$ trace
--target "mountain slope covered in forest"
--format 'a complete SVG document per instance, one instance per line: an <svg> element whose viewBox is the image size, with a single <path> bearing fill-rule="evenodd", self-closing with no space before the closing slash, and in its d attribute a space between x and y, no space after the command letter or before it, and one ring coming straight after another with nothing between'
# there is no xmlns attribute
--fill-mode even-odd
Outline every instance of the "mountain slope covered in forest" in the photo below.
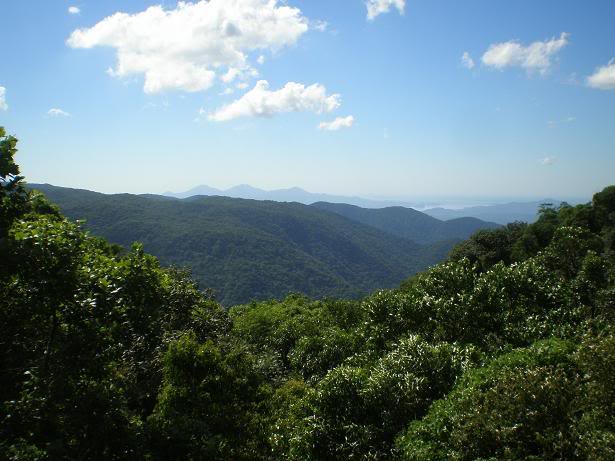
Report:
<svg viewBox="0 0 615 461"><path fill-rule="evenodd" d="M376 209L361 208L353 205L322 202L318 202L311 205L320 209L330 211L355 221L375 227L397 236L421 243L433 243L448 240L458 239L465 240L478 230L493 229L501 227L497 224L483 221L475 218L465 217L444 221L435 218L411 208L399 207L392 207Z"/></svg>
<svg viewBox="0 0 615 461"><path fill-rule="evenodd" d="M142 242L146 251L158 257L164 264L188 267L202 286L212 288L225 305L286 296L289 292L298 292L314 297L356 297L378 288L396 286L406 277L444 259L454 244L453 239L428 245L421 245L318 208L300 204L198 196L181 200L160 196L139 196L127 194L108 195L82 190L63 188L47 185L30 185L41 191L69 217L86 221L85 227L94 234L127 247L135 241Z"/></svg>
<svg viewBox="0 0 615 461"><path fill-rule="evenodd" d="M5 296L0 304L0 459L198 459L252 461L324 459L418 460L465 459L612 459L615 452L614 382L615 185L594 196L592 204L542 210L538 221L479 232L455 248L448 261L412 277L396 290L380 290L360 300L313 300L297 295L223 309L181 271L163 267L138 244L125 254L103 240L87 235L39 194L22 189L16 167L8 161L8 168L1 167L0 200L0 288ZM152 201L177 207L183 202L157 198L110 196L104 209L120 220ZM82 193L75 199L84 207L102 198ZM185 204L203 206L197 199Z"/></svg>

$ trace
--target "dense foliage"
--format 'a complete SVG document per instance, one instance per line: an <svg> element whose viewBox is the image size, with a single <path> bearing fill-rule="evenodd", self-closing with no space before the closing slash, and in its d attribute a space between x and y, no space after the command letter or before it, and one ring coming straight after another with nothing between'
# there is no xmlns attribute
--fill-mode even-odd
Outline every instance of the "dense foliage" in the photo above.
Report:
<svg viewBox="0 0 615 461"><path fill-rule="evenodd" d="M128 247L135 241L141 242L147 252L158 257L163 264L190 268L194 278L202 285L214 290L219 301L226 306L258 300L281 299L292 293L302 293L314 298L332 297L357 298L379 288L396 286L409 275L442 261L456 242L447 240L428 245L421 245L318 208L301 204L236 199L224 197L195 197L181 200L159 196L139 196L127 194L107 195L89 191L37 185L69 218L86 220L85 229L112 242Z"/></svg>
<svg viewBox="0 0 615 461"><path fill-rule="evenodd" d="M449 261L408 279L398 290L378 291L360 301L312 300L296 294L281 301L254 302L224 310L183 271L163 267L138 244L126 252L86 233L79 224L67 220L38 193L24 189L15 161L16 141L0 130L0 257L3 262L0 272L0 459L17 460L99 459L202 460L422 460L556 459L605 460L615 459L615 332L613 318L615 299L615 186L603 190L587 205L543 210L536 224L518 224L477 234L456 248Z"/></svg>

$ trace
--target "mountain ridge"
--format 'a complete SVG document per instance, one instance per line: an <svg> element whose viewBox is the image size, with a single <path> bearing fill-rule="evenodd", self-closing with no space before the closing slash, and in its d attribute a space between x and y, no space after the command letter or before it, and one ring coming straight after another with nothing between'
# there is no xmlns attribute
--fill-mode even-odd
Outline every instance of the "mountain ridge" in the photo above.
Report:
<svg viewBox="0 0 615 461"><path fill-rule="evenodd" d="M317 208L333 212L353 220L382 230L394 235L420 243L425 244L454 239L466 239L479 230L499 228L500 224L482 221L476 218L468 217L459 218L448 221L443 221L411 208L399 207L392 207L376 209L369 209L347 204L336 204L324 202L318 202L311 205Z"/></svg>
<svg viewBox="0 0 615 461"><path fill-rule="evenodd" d="M270 190L260 189L247 184L242 184L226 189L219 189L204 185L197 186L193 188L183 192L176 193L168 191L161 194L164 196L178 198L182 199L200 195L205 196L224 196L233 198L237 198L261 200L269 200L283 202L298 202L308 205L317 202L346 203L369 208L380 208L393 206L418 207L424 206L424 203L414 203L402 201L390 200L379 200L364 198L356 196L343 196L332 194L309 192L299 187L294 187Z"/></svg>
<svg viewBox="0 0 615 461"><path fill-rule="evenodd" d="M411 208L438 219L445 221L461 218L474 218L503 225L517 221L521 221L531 223L536 221L540 205L544 203L551 203L555 206L562 204L561 200L552 199L530 200L526 201L518 200L512 200L508 202L465 206L461 208L433 205L434 200L413 202L405 200L381 199L372 199L355 196L343 196L331 194L309 192L299 187L295 187L271 190L260 189L247 184L241 184L224 190L215 188L205 185L197 186L187 191L178 193L166 192L161 195L177 198L188 198L192 196L221 196L237 198L260 200L269 200L281 202L297 202L309 205L321 202L354 205L362 208L377 209L396 207ZM573 203L582 203L582 200L573 200Z"/></svg>
<svg viewBox="0 0 615 461"><path fill-rule="evenodd" d="M218 197L194 197L182 200L159 196L120 194L108 195L85 190L63 188L47 185L29 184L44 193L71 219L85 219L84 227L94 234L126 247L136 241L142 242L146 251L158 257L163 264L189 267L201 286L214 288L224 306L228 306L258 300L283 297L292 292L298 292L315 297L336 297L354 298L384 287L394 287L409 276L444 259L457 240L439 242L432 245L422 245L328 211L297 203L285 203Z"/></svg>

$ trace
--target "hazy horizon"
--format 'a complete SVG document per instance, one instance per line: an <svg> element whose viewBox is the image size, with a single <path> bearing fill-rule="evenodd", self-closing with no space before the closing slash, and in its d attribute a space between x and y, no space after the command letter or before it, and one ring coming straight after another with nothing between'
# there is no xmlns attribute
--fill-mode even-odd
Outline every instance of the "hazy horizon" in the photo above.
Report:
<svg viewBox="0 0 615 461"><path fill-rule="evenodd" d="M513 203L526 203L539 202L545 200L564 201L574 205L591 201L591 197L539 196L519 196L515 197L491 196L476 197L459 195L460 196L411 196L407 197L393 196L384 196L364 194L345 195L328 193L327 191L312 191L296 186L268 190L247 184L239 184L228 188L213 188L223 193L227 192L235 187L247 186L252 187L264 192L273 192L289 190L297 188L309 194L320 195L325 195L338 198L361 199L368 201L387 203L392 202L399 202L400 205L409 206L420 211L436 208L444 208L454 210L480 206L503 205ZM105 194L122 194L126 193L138 195L145 194L161 195L185 193L202 186L214 187L203 184L184 190L156 192L149 191L137 192L129 192L125 190L102 191L91 188L75 187L68 185L35 182L30 180L29 184L47 184L58 187L82 189ZM389 206L396 206L391 204Z"/></svg>

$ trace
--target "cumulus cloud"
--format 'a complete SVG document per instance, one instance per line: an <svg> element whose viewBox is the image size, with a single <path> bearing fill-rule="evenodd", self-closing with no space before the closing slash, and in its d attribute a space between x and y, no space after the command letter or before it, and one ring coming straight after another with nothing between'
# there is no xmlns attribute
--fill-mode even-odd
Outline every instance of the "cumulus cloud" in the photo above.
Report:
<svg viewBox="0 0 615 461"><path fill-rule="evenodd" d="M367 0L365 4L367 8L367 18L371 20L375 19L379 15L384 13L388 13L392 8L397 8L400 14L403 14L405 10L405 0Z"/></svg>
<svg viewBox="0 0 615 461"><path fill-rule="evenodd" d="M51 108L46 114L52 117L69 117L72 115L67 112L61 109L57 108Z"/></svg>
<svg viewBox="0 0 615 461"><path fill-rule="evenodd" d="M142 74L144 78L144 92L153 93L174 89L192 92L206 90L214 84L217 75L252 74L249 58L252 53L264 50L276 51L284 47L293 45L309 28L309 22L298 8L290 7L277 0L204 0L196 2L179 2L175 9L166 10L161 6L153 6L137 14L115 13L89 28L75 30L66 41L69 47L88 49L99 46L107 46L117 49L117 62L110 74L117 77Z"/></svg>
<svg viewBox="0 0 615 461"><path fill-rule="evenodd" d="M562 33L559 38L554 38L544 41L537 41L525 46L517 41L511 41L502 43L492 44L482 57L482 61L486 66L501 70L507 67L520 67L525 69L529 72L537 71L542 74L546 73L552 65L552 61L556 54L564 48L569 42L569 33Z"/></svg>
<svg viewBox="0 0 615 461"><path fill-rule="evenodd" d="M332 121L328 122L321 122L318 127L320 130L333 131L338 131L343 128L349 128L353 126L354 122L354 117L352 115L345 117L338 117Z"/></svg>
<svg viewBox="0 0 615 461"><path fill-rule="evenodd" d="M68 9L68 13L71 14L76 15L80 13L81 11L79 7L75 6L70 6Z"/></svg>
<svg viewBox="0 0 615 461"><path fill-rule="evenodd" d="M1 86L0 87L0 110L5 111L9 110L8 109L8 105L6 101L6 88Z"/></svg>
<svg viewBox="0 0 615 461"><path fill-rule="evenodd" d="M307 111L316 113L331 112L341 105L339 94L327 95L325 86L318 84L307 86L299 83L289 82L283 88L273 91L269 90L269 85L267 81L261 80L256 83L254 88L235 101L221 108L209 115L208 120L220 122L228 121L242 117L270 117L277 114L291 112L303 112Z"/></svg>
<svg viewBox="0 0 615 461"><path fill-rule="evenodd" d="M221 76L221 80L225 83L230 83L236 80L246 80L252 77L258 77L259 74L257 70L249 66L243 69L231 68L225 73Z"/></svg>
<svg viewBox="0 0 615 461"><path fill-rule="evenodd" d="M587 82L590 87L603 90L615 90L615 58L608 63L608 64L597 69L594 74L588 77Z"/></svg>
<svg viewBox="0 0 615 461"><path fill-rule="evenodd" d="M463 66L468 69L473 69L475 66L475 62L474 60L467 51L463 53L461 60Z"/></svg>
<svg viewBox="0 0 615 461"><path fill-rule="evenodd" d="M554 164L557 160L557 157L553 156L548 156L541 159L540 160L540 164L544 166L550 166Z"/></svg>

